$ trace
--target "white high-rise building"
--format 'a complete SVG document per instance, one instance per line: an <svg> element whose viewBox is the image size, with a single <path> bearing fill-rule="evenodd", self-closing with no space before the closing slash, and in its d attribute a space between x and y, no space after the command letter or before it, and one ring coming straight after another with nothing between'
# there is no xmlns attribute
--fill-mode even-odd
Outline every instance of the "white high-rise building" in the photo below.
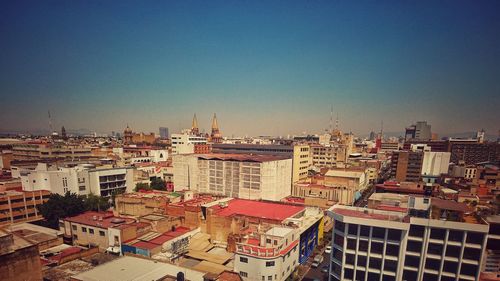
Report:
<svg viewBox="0 0 500 281"><path fill-rule="evenodd" d="M134 187L133 172L133 168L129 167L111 168L97 168L93 165L81 165L74 167L67 167L51 168L44 164L39 164L35 170L21 175L21 179L23 190L29 191L40 190L46 190L63 195L67 192L74 193L81 195L93 194L106 197L110 196L115 192L132 192Z"/></svg>
<svg viewBox="0 0 500 281"><path fill-rule="evenodd" d="M464 222L464 216L469 211L465 204L435 198L415 197L409 197L408 209L392 206L386 209L395 211L386 211L337 205L331 208L329 212L334 220L334 224L329 281L348 280L381 281L424 281L479 280L479 272L481 267L483 250L486 244L489 225L475 221L471 218L468 223Z"/></svg>
<svg viewBox="0 0 500 281"><path fill-rule="evenodd" d="M292 160L289 156L257 155L240 154L192 154L188 155L173 155L172 159L174 172L174 186L175 190L192 190L196 192L222 195L231 197L256 200L260 199L278 201L291 194Z"/></svg>
<svg viewBox="0 0 500 281"><path fill-rule="evenodd" d="M208 143L206 138L201 136L193 135L186 133L182 133L184 134L172 134L172 154L187 154L194 153L194 148L196 144L204 144Z"/></svg>

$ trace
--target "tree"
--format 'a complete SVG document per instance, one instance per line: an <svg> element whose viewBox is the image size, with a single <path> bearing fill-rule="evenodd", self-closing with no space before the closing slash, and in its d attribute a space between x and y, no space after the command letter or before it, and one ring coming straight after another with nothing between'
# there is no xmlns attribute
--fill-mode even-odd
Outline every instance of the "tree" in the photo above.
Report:
<svg viewBox="0 0 500 281"><path fill-rule="evenodd" d="M77 215L82 213L86 211L84 196L79 196L74 193L67 192L64 196L57 194L51 194L48 201L39 206L38 209L46 221L44 224L49 227L57 229L59 225L59 219L63 218Z"/></svg>
<svg viewBox="0 0 500 281"><path fill-rule="evenodd" d="M87 195L84 200L85 202L85 206L86 210L91 211L105 211L110 208L110 205L107 199L103 197L95 195L91 193L92 194Z"/></svg>
<svg viewBox="0 0 500 281"><path fill-rule="evenodd" d="M151 181L150 187L155 190L166 190L166 182L160 178L154 177Z"/></svg>
<svg viewBox="0 0 500 281"><path fill-rule="evenodd" d="M149 184L145 183L137 183L135 189L136 193L137 192L141 190L150 190L152 189Z"/></svg>

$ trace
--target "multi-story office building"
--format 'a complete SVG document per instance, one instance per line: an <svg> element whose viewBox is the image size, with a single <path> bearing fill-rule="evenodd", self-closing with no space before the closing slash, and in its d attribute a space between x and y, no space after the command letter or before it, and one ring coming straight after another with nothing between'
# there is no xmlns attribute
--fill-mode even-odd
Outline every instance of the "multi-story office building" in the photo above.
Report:
<svg viewBox="0 0 500 281"><path fill-rule="evenodd" d="M175 155L172 157L173 161L174 175L174 184L175 190L191 190L202 193L208 193L246 199L261 199L278 201L290 195L291 189L292 159L285 156L263 155L231 154L192 154L190 155Z"/></svg>
<svg viewBox="0 0 500 281"><path fill-rule="evenodd" d="M391 178L394 178L397 182L408 181L414 181L412 182L420 181L422 168L423 156L424 155L422 151L395 151L392 153L391 164Z"/></svg>
<svg viewBox="0 0 500 281"><path fill-rule="evenodd" d="M484 252L483 265L482 271L489 272L500 273L500 215L493 215L495 216L490 216L486 218L486 222L487 222L489 226L489 230L487 243L486 248Z"/></svg>
<svg viewBox="0 0 500 281"><path fill-rule="evenodd" d="M396 151L400 149L400 143L396 142L381 142L380 148L380 152L389 152Z"/></svg>
<svg viewBox="0 0 500 281"><path fill-rule="evenodd" d="M311 147L312 163L313 165L323 167L323 166L330 167L335 166L339 162L343 162L348 158L349 153L346 149L346 145L334 144L326 146L316 144L312 144Z"/></svg>
<svg viewBox="0 0 500 281"><path fill-rule="evenodd" d="M50 167L46 164L39 164L35 170L21 176L22 185L23 189L28 191L45 190L63 195L67 192L83 195L92 193L98 195L108 197L114 193L131 192L134 187L133 170L131 167L109 168L96 167L93 165L87 164L74 167L64 167L54 168Z"/></svg>
<svg viewBox="0 0 500 281"><path fill-rule="evenodd" d="M386 211L335 205L331 210L334 221L330 274L329 281L343 280L390 281L396 280L417 281L479 280L479 274L482 263L482 252L486 245L486 237L488 233L488 225L480 223L472 217L466 217L468 210L465 204L433 198L419 197L410 197L408 202L409 208L404 209L392 207L395 211Z"/></svg>
<svg viewBox="0 0 500 281"><path fill-rule="evenodd" d="M481 143L474 139L475 140L450 140L450 146L449 150L451 153L451 162L456 163L462 161L467 165L472 165L483 162L492 162L496 163L500 162L500 143L487 142Z"/></svg>
<svg viewBox="0 0 500 281"><path fill-rule="evenodd" d="M369 182L367 178L367 173L366 169L331 169L324 175L324 185L330 188L324 191L328 192L329 196L332 200L341 204L349 205L353 204L357 196L359 196L364 189L368 186Z"/></svg>
<svg viewBox="0 0 500 281"><path fill-rule="evenodd" d="M168 139L169 137L169 129L166 127L160 127L159 130L160 138L163 139Z"/></svg>
<svg viewBox="0 0 500 281"><path fill-rule="evenodd" d="M406 128L405 136L405 140L430 140L432 137L431 129L431 125L429 123L428 125L426 121L418 121L417 123L410 126Z"/></svg>
<svg viewBox="0 0 500 281"><path fill-rule="evenodd" d="M431 184L435 182L437 178L443 174L447 174L449 169L450 159L450 152L437 152L425 151L423 156L421 173L423 181L429 184Z"/></svg>
<svg viewBox="0 0 500 281"><path fill-rule="evenodd" d="M283 155L292 156L294 152L294 147L291 145L273 145L251 144L230 144L226 143L222 144L218 143L216 144L212 144L212 153L231 153L254 154L262 154Z"/></svg>
<svg viewBox="0 0 500 281"><path fill-rule="evenodd" d="M172 134L172 154L187 154L194 153L195 151L195 145L198 144L207 144L207 139L204 137L195 135L187 134Z"/></svg>
<svg viewBox="0 0 500 281"><path fill-rule="evenodd" d="M9 190L0 192L0 226L15 223L42 220L43 217L38 210L38 207L48 200L50 192L46 190L30 191L17 191Z"/></svg>
<svg viewBox="0 0 500 281"><path fill-rule="evenodd" d="M276 280L280 281L287 280L298 264L299 251L299 243L300 237L294 228L274 226L264 233L250 236L237 243L236 247L234 263L234 271L238 273L245 280Z"/></svg>
<svg viewBox="0 0 500 281"><path fill-rule="evenodd" d="M312 165L312 158L310 152L310 147L307 145L295 145L293 149L293 161L292 182L294 183L306 178L308 177L308 172Z"/></svg>
<svg viewBox="0 0 500 281"><path fill-rule="evenodd" d="M13 159L16 160L65 160L69 159L72 160L87 159L92 157L92 153L91 148L79 145L73 145L45 143L27 142L25 143L14 144L12 147Z"/></svg>

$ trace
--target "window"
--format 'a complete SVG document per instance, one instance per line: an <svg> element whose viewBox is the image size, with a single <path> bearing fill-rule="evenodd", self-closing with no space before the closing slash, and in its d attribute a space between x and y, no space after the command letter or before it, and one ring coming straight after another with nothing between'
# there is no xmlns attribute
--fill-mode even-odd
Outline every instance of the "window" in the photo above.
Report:
<svg viewBox="0 0 500 281"><path fill-rule="evenodd" d="M364 281L365 279L365 271L357 270L356 271L356 280L362 280Z"/></svg>
<svg viewBox="0 0 500 281"><path fill-rule="evenodd" d="M275 266L275 261L267 261L266 263L266 267L270 267Z"/></svg>
<svg viewBox="0 0 500 281"><path fill-rule="evenodd" d="M371 244L371 249L370 251L371 253L382 254L383 250L383 243L373 242Z"/></svg>
<svg viewBox="0 0 500 281"><path fill-rule="evenodd" d="M363 236L368 237L370 232L370 227L362 225L360 227L360 236Z"/></svg>
<svg viewBox="0 0 500 281"><path fill-rule="evenodd" d="M100 237L101 236L105 236L105 232L101 230L99 232ZM118 241L118 236L115 236L115 241Z"/></svg>
<svg viewBox="0 0 500 281"><path fill-rule="evenodd" d="M443 267L443 271L451 273L456 273L456 272L458 268L458 264L457 262L449 261L444 261Z"/></svg>
<svg viewBox="0 0 500 281"><path fill-rule="evenodd" d="M354 265L355 261L355 255L351 254L346 254L346 264Z"/></svg>
<svg viewBox="0 0 500 281"><path fill-rule="evenodd" d="M398 262L393 260L385 259L384 264L384 270L392 272L396 272L397 270L397 266Z"/></svg>
<svg viewBox="0 0 500 281"><path fill-rule="evenodd" d="M347 248L351 250L356 250L356 240L354 239L347 239Z"/></svg>
<svg viewBox="0 0 500 281"><path fill-rule="evenodd" d="M476 232L468 232L467 235L466 242L469 243L478 244L482 245L483 243L484 238L484 234Z"/></svg>
<svg viewBox="0 0 500 281"><path fill-rule="evenodd" d="M410 237L411 236L418 237L423 237L425 229L425 227L417 225L411 225L409 232Z"/></svg>
<svg viewBox="0 0 500 281"><path fill-rule="evenodd" d="M244 263L248 263L248 258L244 257L240 257L240 262Z"/></svg>
<svg viewBox="0 0 500 281"><path fill-rule="evenodd" d="M433 239L443 240L445 236L446 231L444 229L438 228L432 228L431 231L430 238Z"/></svg>
<svg viewBox="0 0 500 281"><path fill-rule="evenodd" d="M90 228L89 227L89 232L90 234L94 234L94 229Z"/></svg>
<svg viewBox="0 0 500 281"><path fill-rule="evenodd" d="M386 244L386 255L395 256L399 256L399 245L390 244Z"/></svg>
<svg viewBox="0 0 500 281"><path fill-rule="evenodd" d="M369 263L369 267L375 269L381 269L381 259L377 258L375 258L371 257Z"/></svg>
<svg viewBox="0 0 500 281"><path fill-rule="evenodd" d="M436 259L427 258L426 260L425 267L426 269L430 269L439 271L441 263L441 261Z"/></svg>
<svg viewBox="0 0 500 281"><path fill-rule="evenodd" d="M410 251L420 253L422 248L422 243L418 241L414 241L410 240L407 245L407 250Z"/></svg>
<svg viewBox="0 0 500 281"><path fill-rule="evenodd" d="M358 248L360 251L367 252L368 250L368 241L363 240L359 240L359 243Z"/></svg>
<svg viewBox="0 0 500 281"><path fill-rule="evenodd" d="M388 240L400 241L401 237L401 230L393 229L389 229L388 232Z"/></svg>
<svg viewBox="0 0 500 281"><path fill-rule="evenodd" d="M463 240L464 233L463 231L459 231L451 230L449 231L448 240L451 241L458 242L462 242Z"/></svg>
<svg viewBox="0 0 500 281"><path fill-rule="evenodd" d="M359 255L357 261L357 265L362 267L366 266L367 262L367 258L368 257L364 256Z"/></svg>
<svg viewBox="0 0 500 281"><path fill-rule="evenodd" d="M81 227L81 231L85 233L87 232L87 228L85 227Z"/></svg>
<svg viewBox="0 0 500 281"><path fill-rule="evenodd" d="M358 227L358 225L354 224L349 224L348 229L348 234L353 235L357 235Z"/></svg>
<svg viewBox="0 0 500 281"><path fill-rule="evenodd" d="M72 225L72 228L75 232L77 230L77 226L76 225Z"/></svg>
<svg viewBox="0 0 500 281"><path fill-rule="evenodd" d="M377 227L373 227L372 232L372 237L377 238L384 239L385 237L385 229L383 228Z"/></svg>
<svg viewBox="0 0 500 281"><path fill-rule="evenodd" d="M461 270L460 269L460 274L471 276L477 277L476 276L478 270L478 267L479 266L470 264L464 263L462 263Z"/></svg>
<svg viewBox="0 0 500 281"><path fill-rule="evenodd" d="M269 281L272 281L273 280L273 276L271 275L269 275L268 278Z"/></svg>
<svg viewBox="0 0 500 281"><path fill-rule="evenodd" d="M443 249L443 245L441 244L433 243L429 243L428 248L428 254L439 255L439 257L442 253Z"/></svg>
<svg viewBox="0 0 500 281"><path fill-rule="evenodd" d="M354 277L354 273L353 269L345 268L344 271L344 278L348 279L352 279Z"/></svg>
<svg viewBox="0 0 500 281"><path fill-rule="evenodd" d="M448 245L446 251L446 256L452 257L459 258L461 249L459 246Z"/></svg>
<svg viewBox="0 0 500 281"><path fill-rule="evenodd" d="M481 251L480 249L470 248L466 247L464 250L463 254L463 258L466 259L477 261L479 261L481 257Z"/></svg>
<svg viewBox="0 0 500 281"><path fill-rule="evenodd" d="M241 271L239 272L240 276L244 277L248 277L248 273L246 272Z"/></svg>
<svg viewBox="0 0 500 281"><path fill-rule="evenodd" d="M407 255L405 259L405 266L416 267L414 268L419 268L420 258L415 256Z"/></svg>
<svg viewBox="0 0 500 281"><path fill-rule="evenodd" d="M416 281L418 276L418 273L414 271L408 270L404 270L403 275L403 280L412 281Z"/></svg>

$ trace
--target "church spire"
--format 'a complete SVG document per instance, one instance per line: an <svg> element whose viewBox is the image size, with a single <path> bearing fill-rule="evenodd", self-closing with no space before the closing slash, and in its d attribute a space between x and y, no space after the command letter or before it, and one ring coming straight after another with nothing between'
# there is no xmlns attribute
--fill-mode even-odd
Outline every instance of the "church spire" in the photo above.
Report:
<svg viewBox="0 0 500 281"><path fill-rule="evenodd" d="M213 117L212 124L212 131L217 130L218 132L219 127L218 129L218 124L216 115L215 112Z"/></svg>
<svg viewBox="0 0 500 281"><path fill-rule="evenodd" d="M210 137L211 142L216 143L222 143L222 136L219 130L216 114L214 113L213 119L212 122L212 129Z"/></svg>
<svg viewBox="0 0 500 281"><path fill-rule="evenodd" d="M198 123L196 115L196 114L195 112L192 122L191 133L195 135L198 135L199 133Z"/></svg>

